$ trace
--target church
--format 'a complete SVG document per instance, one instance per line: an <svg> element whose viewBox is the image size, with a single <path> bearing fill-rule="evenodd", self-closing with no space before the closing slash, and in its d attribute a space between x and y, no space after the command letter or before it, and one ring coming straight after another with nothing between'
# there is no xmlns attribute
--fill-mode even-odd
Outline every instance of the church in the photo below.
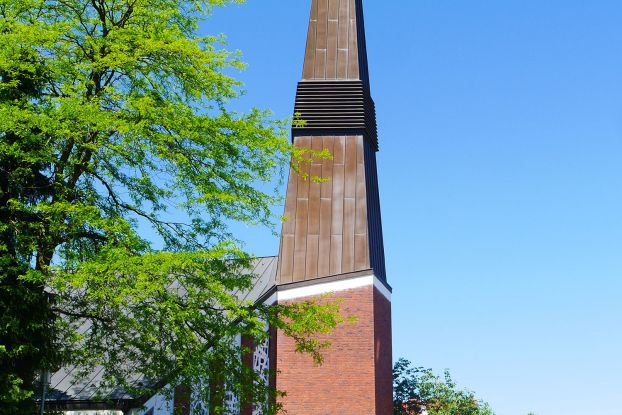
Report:
<svg viewBox="0 0 622 415"><path fill-rule="evenodd" d="M332 346L324 352L325 362L319 367L307 356L296 353L292 340L273 329L269 341L255 346L252 364L255 370L261 371L269 368L275 375L265 381L288 394L281 400L285 411L291 415L391 415L392 409L391 288L386 277L376 160L376 154L379 149L374 103L371 97L366 48L362 0L312 0L302 75L297 88L294 112L303 122L292 128L292 141L299 147L330 151L332 158L315 161L309 167L309 174L329 179L317 183L291 171L288 179L283 228L278 256L256 259L254 271L257 283L245 298L266 304L286 303L319 298L328 293L341 301L342 313L356 316L357 323L338 327L331 335ZM177 413L198 415L207 412L188 405L188 397L175 394L171 400L160 395L139 399L117 390L103 400L96 391L100 374L94 373L91 379L76 381L69 367L52 374L46 403L71 415L94 414L170 415ZM228 396L226 406L230 414L261 415L254 408L240 409L235 396Z"/></svg>

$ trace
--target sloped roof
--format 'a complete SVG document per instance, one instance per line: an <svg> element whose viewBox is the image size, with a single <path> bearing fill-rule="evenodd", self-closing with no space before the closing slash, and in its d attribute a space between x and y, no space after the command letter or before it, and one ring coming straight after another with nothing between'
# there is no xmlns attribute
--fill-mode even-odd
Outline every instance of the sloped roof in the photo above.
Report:
<svg viewBox="0 0 622 415"><path fill-rule="evenodd" d="M85 409L91 401L97 400L97 402L108 401L116 402L123 401L131 401L138 398L129 394L121 388L117 388L110 390L104 390L101 385L104 372L102 367L97 368L90 374L83 378L78 376L78 369L72 366L62 368L51 376L50 388L46 396L46 402L65 407L79 404L81 409ZM239 299L255 302L260 301L273 290L276 284L276 276L278 257L264 257L255 259L252 263L252 269L243 272L255 275L253 287L248 291L239 291L234 293ZM129 382L137 386L145 380L139 376ZM89 329L89 325L85 325L79 330L84 332Z"/></svg>

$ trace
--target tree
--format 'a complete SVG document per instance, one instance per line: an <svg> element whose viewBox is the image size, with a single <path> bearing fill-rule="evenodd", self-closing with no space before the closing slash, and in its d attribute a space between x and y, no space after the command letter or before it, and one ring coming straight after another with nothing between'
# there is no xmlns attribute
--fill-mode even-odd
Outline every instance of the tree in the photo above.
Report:
<svg viewBox="0 0 622 415"><path fill-rule="evenodd" d="M228 102L239 95L240 83L225 73L244 66L235 53L224 51L220 36L198 36L199 23L217 6L242 0L0 0L0 375L0 403L4 414L29 412L37 372L71 362L87 373L99 364L105 368L104 384L143 394L158 386L154 379L193 387L204 383L206 372L220 379L219 385L238 392L243 400L266 406L264 414L278 409L258 375L241 363L241 350L229 340L239 332L263 341L267 322L295 339L299 351L311 353L318 363L326 343L317 339L342 321L336 303L266 307L241 301L233 293L250 288L252 277L246 270L251 260L228 229L232 221L272 226L271 207L279 197L261 189L281 176L293 155L294 167L325 154L291 148L285 132L286 123L272 120L269 113L255 109L244 115L228 110ZM149 381L139 388L127 381L139 374ZM153 237L142 236L150 226Z"/></svg>
<svg viewBox="0 0 622 415"><path fill-rule="evenodd" d="M393 371L394 401L394 415L417 415L421 414L436 415L495 415L488 404L478 399L472 391L458 389L449 372L445 371L444 376L440 377L434 374L432 370L419 367L413 367L411 363L405 359L401 358L395 363Z"/></svg>

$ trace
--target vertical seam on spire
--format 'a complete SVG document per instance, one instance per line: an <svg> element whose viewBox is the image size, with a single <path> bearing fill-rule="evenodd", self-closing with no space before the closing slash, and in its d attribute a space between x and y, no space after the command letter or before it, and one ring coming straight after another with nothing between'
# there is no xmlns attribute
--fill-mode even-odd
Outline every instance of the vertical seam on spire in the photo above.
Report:
<svg viewBox="0 0 622 415"><path fill-rule="evenodd" d="M308 175L306 181L308 181L307 200L306 230L305 241L305 252L304 269L304 273L302 281L306 281L308 276L308 267L307 267L309 260L309 238L310 234L309 230L311 211L311 186L312 178L311 180L312 168L312 161L307 165L308 171ZM312 151L313 145L312 141L314 139L311 137L309 141L309 145L308 149Z"/></svg>
<svg viewBox="0 0 622 415"><path fill-rule="evenodd" d="M329 32L330 10L330 0L326 0L326 17L325 40L325 45L324 50L325 50L324 54L325 56L324 61L323 80L327 79L328 54L328 52L329 44L328 46Z"/></svg>
<svg viewBox="0 0 622 415"><path fill-rule="evenodd" d="M349 71L350 67L349 63L350 59L350 38L351 34L350 33L351 29L350 28L351 12L350 8L352 0L346 0L347 2L347 22L346 20L347 34L348 38L347 38L346 61L346 79L350 79L350 75Z"/></svg>
<svg viewBox="0 0 622 415"><path fill-rule="evenodd" d="M334 62L332 63L333 67L331 71L334 75L330 80L336 80L337 78L338 47L339 31L339 10L340 0L329 0L329 8L328 25L329 35L331 22L334 22L335 38L334 44L329 45L332 50L334 46ZM331 19L330 13L332 9L336 11L336 19ZM328 79L328 75L326 78Z"/></svg>
<svg viewBox="0 0 622 415"><path fill-rule="evenodd" d="M309 23L309 28L313 27L313 34L311 37L313 40L313 51L311 52L313 55L313 62L311 68L313 74L311 78L313 79L315 76L315 65L317 61L317 24L318 20L319 0L314 0L311 4L311 18L315 14L315 22L311 19ZM313 8L315 8L315 13L313 13Z"/></svg>
<svg viewBox="0 0 622 415"><path fill-rule="evenodd" d="M341 5L342 0L337 0L337 5L336 9L337 13L336 18L337 16L336 29L335 27L336 32L335 51L335 62L334 75L335 73L334 79L337 80L339 79L338 69L339 67L339 46L340 32L339 21Z"/></svg>
<svg viewBox="0 0 622 415"><path fill-rule="evenodd" d="M338 0L337 7L337 16L336 39L336 48L335 71L335 80L340 80L341 78L339 71L339 67L341 60L341 48L340 48L342 40L342 34L341 29L343 24L342 19L342 14L343 0Z"/></svg>
<svg viewBox="0 0 622 415"><path fill-rule="evenodd" d="M330 195L330 223L328 231L328 275L330 275L330 257L333 251L333 188L331 184ZM332 174L331 181L335 175L335 161L334 157L331 161L332 165L332 171L331 176ZM331 137L332 144L333 154L335 151L335 138ZM324 143L324 139L322 137L322 143ZM322 173L324 173L324 169L322 169Z"/></svg>

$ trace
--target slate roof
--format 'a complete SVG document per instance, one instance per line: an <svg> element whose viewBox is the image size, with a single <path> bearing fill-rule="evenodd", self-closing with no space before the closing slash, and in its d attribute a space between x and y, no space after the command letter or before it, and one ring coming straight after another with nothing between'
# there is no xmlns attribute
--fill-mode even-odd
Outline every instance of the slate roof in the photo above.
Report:
<svg viewBox="0 0 622 415"><path fill-rule="evenodd" d="M109 390L102 390L101 383L103 375L103 368L98 368L85 378L81 379L77 377L77 368L70 366L62 368L51 376L50 388L46 396L46 401L63 407L73 404L81 403L80 409L96 398L98 402L105 401L131 401L136 398L120 388ZM253 288L246 292L239 291L234 293L238 298L254 302L262 300L275 288L278 257L265 257L254 259L251 272L255 277ZM139 387L144 380L138 375L132 382ZM87 324L79 330L84 331L89 329Z"/></svg>

